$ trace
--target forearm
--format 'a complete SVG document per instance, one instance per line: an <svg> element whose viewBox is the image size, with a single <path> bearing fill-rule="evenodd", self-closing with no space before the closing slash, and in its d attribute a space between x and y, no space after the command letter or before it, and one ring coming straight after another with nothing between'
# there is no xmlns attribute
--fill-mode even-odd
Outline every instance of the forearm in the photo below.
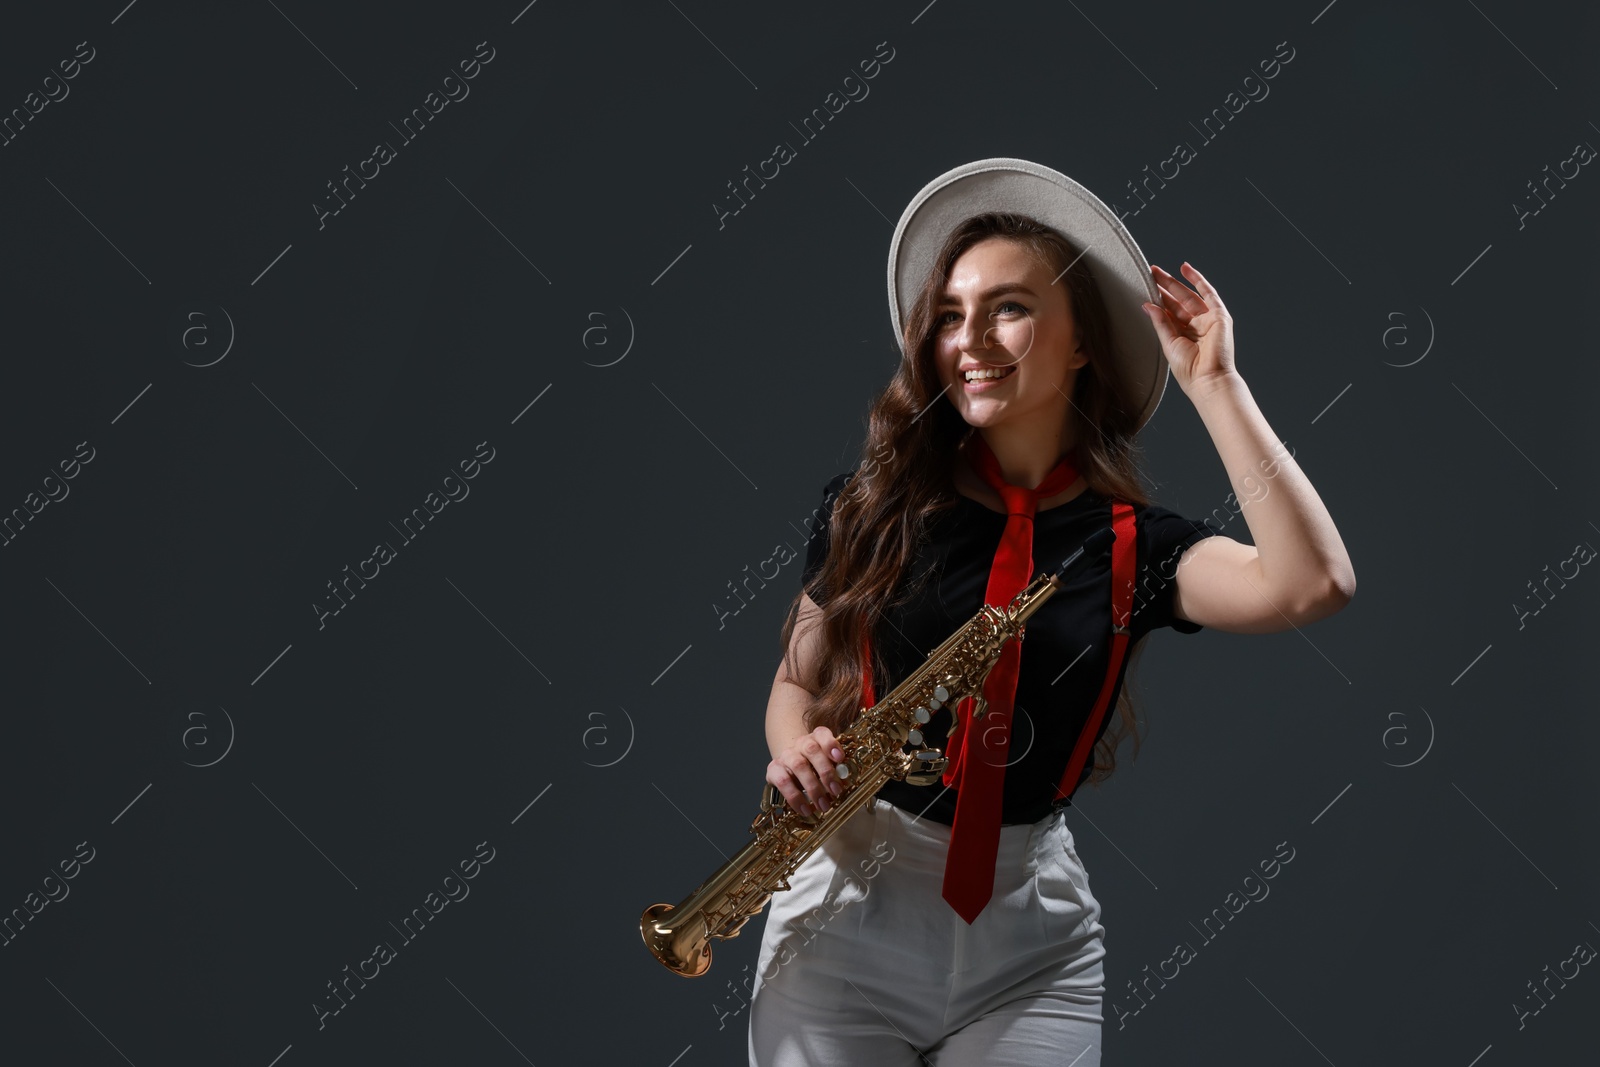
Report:
<svg viewBox="0 0 1600 1067"><path fill-rule="evenodd" d="M774 684L769 700L765 722L766 735L771 756L776 759L792 739L809 732L803 721L804 711L811 699L811 694L797 684L784 680L777 680Z"/></svg>
<svg viewBox="0 0 1600 1067"><path fill-rule="evenodd" d="M1192 401L1210 434L1229 477L1259 556L1261 592L1275 603L1299 603L1312 596L1348 599L1354 588L1353 567L1333 520L1311 483L1269 425L1241 376L1234 373L1198 387Z"/></svg>

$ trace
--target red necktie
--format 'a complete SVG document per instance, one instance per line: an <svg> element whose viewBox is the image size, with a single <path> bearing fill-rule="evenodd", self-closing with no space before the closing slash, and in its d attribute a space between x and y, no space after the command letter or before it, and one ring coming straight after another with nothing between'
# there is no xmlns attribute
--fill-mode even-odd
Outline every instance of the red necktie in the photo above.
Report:
<svg viewBox="0 0 1600 1067"><path fill-rule="evenodd" d="M1002 814L1003 782L1011 734L1011 721L1020 664L1020 641L1012 640L1006 646L983 686L988 708L981 719L971 720L972 698L963 698L954 710L957 720L950 732L957 737L956 751L943 777L944 784L957 786L958 794L941 895L970 925L992 897ZM1033 520L1039 500L1061 493L1078 480L1071 450L1034 490L1006 484L998 461L980 433L974 433L971 442L973 466L1006 503L1008 519L992 565L984 603L1004 609L1033 577Z"/></svg>

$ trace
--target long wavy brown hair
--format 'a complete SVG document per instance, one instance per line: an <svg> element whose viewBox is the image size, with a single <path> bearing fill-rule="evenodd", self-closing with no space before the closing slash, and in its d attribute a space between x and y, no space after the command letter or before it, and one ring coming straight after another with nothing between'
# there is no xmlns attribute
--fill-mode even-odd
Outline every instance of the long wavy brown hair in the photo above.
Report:
<svg viewBox="0 0 1600 1067"><path fill-rule="evenodd" d="M1089 362L1077 374L1068 418L1077 417L1075 465L1092 490L1140 507L1148 503L1135 435L1143 398L1130 395L1118 374L1105 300L1078 248L1062 234L1028 216L1014 213L986 213L969 218L949 235L904 324L904 356L894 376L870 406L860 466L833 504L826 559L819 571L791 603L779 639L788 657L804 596L813 593L823 612L814 686L803 717L807 731L826 724L836 735L847 729L860 710L864 673L860 655L864 635L887 606L906 601L916 590L905 578L919 541L935 517L960 503L952 474L961 444L973 430L950 402L940 402L943 390L933 361L943 283L958 258L978 242L994 237L1014 241L1042 260L1068 291L1073 319ZM1117 747L1131 734L1135 759L1141 743L1132 687L1143 640L1130 653L1116 720L1096 745L1090 783L1097 784L1115 771ZM888 678L877 641L873 641L873 677ZM800 679L791 657L785 663L790 679Z"/></svg>

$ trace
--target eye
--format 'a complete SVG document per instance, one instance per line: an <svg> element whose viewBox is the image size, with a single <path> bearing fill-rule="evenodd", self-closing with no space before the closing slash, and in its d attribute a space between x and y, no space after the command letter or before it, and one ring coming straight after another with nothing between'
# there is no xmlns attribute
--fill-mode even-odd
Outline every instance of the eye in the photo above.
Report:
<svg viewBox="0 0 1600 1067"><path fill-rule="evenodd" d="M1027 308L1015 301L1006 301L1001 303L991 317L1005 312L1009 309L1013 309L1015 313L1028 314ZM951 310L940 313L937 319L937 325L942 326L950 325L952 321L951 315L959 317L960 312Z"/></svg>

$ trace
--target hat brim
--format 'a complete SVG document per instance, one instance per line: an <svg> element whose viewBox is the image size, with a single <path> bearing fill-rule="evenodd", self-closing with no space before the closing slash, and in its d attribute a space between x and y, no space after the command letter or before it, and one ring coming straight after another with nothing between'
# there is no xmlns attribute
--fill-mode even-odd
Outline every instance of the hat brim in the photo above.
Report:
<svg viewBox="0 0 1600 1067"><path fill-rule="evenodd" d="M958 166L928 183L908 204L894 232L888 263L888 297L897 341L904 349L904 326L923 282L934 267L936 257L951 231L971 216L987 212L1013 212L1027 215L1060 232L1079 248L1106 302L1119 370L1138 406L1137 429L1155 413L1170 374L1156 331L1140 305L1147 300L1161 307L1160 294L1152 279L1148 261L1113 211L1085 187L1051 168L1016 158L989 158Z"/></svg>

